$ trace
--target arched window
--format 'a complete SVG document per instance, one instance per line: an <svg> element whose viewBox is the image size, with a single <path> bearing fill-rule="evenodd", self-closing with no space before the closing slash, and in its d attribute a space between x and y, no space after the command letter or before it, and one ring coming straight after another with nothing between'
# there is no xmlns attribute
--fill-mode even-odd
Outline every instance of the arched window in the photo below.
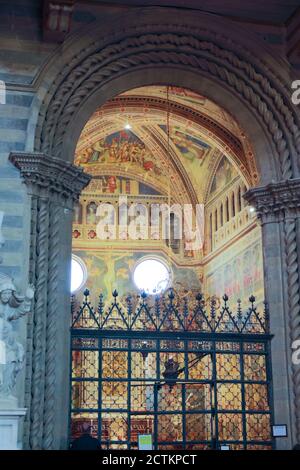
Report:
<svg viewBox="0 0 300 470"><path fill-rule="evenodd" d="M215 231L219 230L218 229L218 213L216 208L215 213Z"/></svg>
<svg viewBox="0 0 300 470"><path fill-rule="evenodd" d="M210 246L212 250L213 231L213 226L212 217L212 213L210 213L209 220L209 232Z"/></svg>
<svg viewBox="0 0 300 470"><path fill-rule="evenodd" d="M232 215L234 218L235 214L235 195L233 191L231 198L232 208Z"/></svg>
<svg viewBox="0 0 300 470"><path fill-rule="evenodd" d="M96 223L97 206L96 202L90 202L87 206L86 223L88 224L95 225Z"/></svg>
<svg viewBox="0 0 300 470"><path fill-rule="evenodd" d="M180 219L177 214L176 214L172 212L170 215L170 245L173 251L173 252L178 254L180 251L180 243L181 225L180 227L181 222Z"/></svg>
<svg viewBox="0 0 300 470"><path fill-rule="evenodd" d="M156 258L147 257L142 259L138 261L133 270L133 280L135 285L139 291L143 291L151 295L158 294L166 290L171 285L172 277L172 272L170 267L164 260Z"/></svg>
<svg viewBox="0 0 300 470"><path fill-rule="evenodd" d="M82 205L78 202L74 205L73 218L73 223L77 224L81 224L82 222Z"/></svg>
<svg viewBox="0 0 300 470"><path fill-rule="evenodd" d="M72 253L71 270L71 293L73 294L83 288L86 282L87 278L87 269L85 264L81 258L73 254Z"/></svg>
<svg viewBox="0 0 300 470"><path fill-rule="evenodd" d="M241 188L239 185L238 192L238 212L240 212L242 208L242 201Z"/></svg>
<svg viewBox="0 0 300 470"><path fill-rule="evenodd" d="M227 196L226 201L226 222L230 221L229 220L229 200Z"/></svg>
<svg viewBox="0 0 300 470"><path fill-rule="evenodd" d="M223 226L224 222L223 203L222 203L220 207L220 223L221 227Z"/></svg>

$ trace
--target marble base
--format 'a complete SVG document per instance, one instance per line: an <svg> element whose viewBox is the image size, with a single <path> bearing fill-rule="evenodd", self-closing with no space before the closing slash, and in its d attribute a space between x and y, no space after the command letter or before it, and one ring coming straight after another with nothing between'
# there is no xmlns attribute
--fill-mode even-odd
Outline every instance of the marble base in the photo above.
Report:
<svg viewBox="0 0 300 470"><path fill-rule="evenodd" d="M21 445L18 441L18 431L21 419L25 416L27 410L24 408L12 408L14 409L2 408L0 405L0 450L21 450ZM1 405L2 400L0 400Z"/></svg>

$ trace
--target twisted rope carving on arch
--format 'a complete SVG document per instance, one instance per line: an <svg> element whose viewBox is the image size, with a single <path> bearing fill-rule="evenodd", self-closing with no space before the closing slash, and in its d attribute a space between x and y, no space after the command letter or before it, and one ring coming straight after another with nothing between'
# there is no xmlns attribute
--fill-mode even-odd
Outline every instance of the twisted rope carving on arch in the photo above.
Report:
<svg viewBox="0 0 300 470"><path fill-rule="evenodd" d="M49 238L49 257L48 280L48 304L46 324L46 340L45 363L45 382L44 405L43 432L43 449L53 449L54 441L54 434L55 416L53 411L55 404L56 374L55 364L57 349L57 336L56 338L58 304L57 297L57 292L59 281L57 273L60 257L59 223L61 219L61 207L56 204L50 203L50 218L49 223L52 228L51 236Z"/></svg>
<svg viewBox="0 0 300 470"><path fill-rule="evenodd" d="M296 219L287 219L285 222L285 242L286 258L288 277L288 292L289 314L290 339L291 343L300 338L300 305L299 282L298 260L297 247ZM300 370L299 366L292 365L293 377L292 376L293 385L294 399L295 417L296 421L295 423L297 443L300 443L300 404L299 400L300 390Z"/></svg>
<svg viewBox="0 0 300 470"><path fill-rule="evenodd" d="M271 84L267 77L259 72L249 63L244 61L231 51L223 49L211 42L201 40L192 36L182 36L169 33L167 34L147 34L137 37L130 37L118 43L106 47L83 60L80 65L74 67L59 87L63 76L59 77L54 85L56 89L45 116L40 116L41 143L37 135L36 146L47 152L53 151L55 156L60 155L66 127L83 100L102 83L108 79L125 72L130 68L154 64L173 64L187 66L207 73L231 86L237 93L249 102L259 113L271 134L276 146L281 165L282 178L288 179L292 177L292 167L288 142L288 137L292 137L293 149L300 155L300 131L295 122L293 114L284 101L283 97ZM283 118L286 130L279 123L277 117ZM181 53L177 52L179 46Z"/></svg>
<svg viewBox="0 0 300 470"><path fill-rule="evenodd" d="M30 419L31 423L30 436L30 441L31 449L37 450L42 448L41 438L42 428L43 400L44 376L44 351L45 347L43 339L44 335L46 301L44 291L47 284L48 262L47 263L48 229L48 202L41 199L38 203L37 228L37 249L36 253L37 261L35 277L36 277L36 298L34 316L33 356L32 372L31 407L31 414Z"/></svg>

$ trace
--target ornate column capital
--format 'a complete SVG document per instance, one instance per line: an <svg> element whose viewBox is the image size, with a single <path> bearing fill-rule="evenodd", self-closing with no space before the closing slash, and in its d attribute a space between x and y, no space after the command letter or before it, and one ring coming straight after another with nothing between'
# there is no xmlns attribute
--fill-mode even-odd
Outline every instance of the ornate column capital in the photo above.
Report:
<svg viewBox="0 0 300 470"><path fill-rule="evenodd" d="M277 222L281 220L300 217L300 178L282 181L275 183L270 183L269 185L262 187L252 188L244 194L244 198L249 204L255 208L258 219L263 223Z"/></svg>
<svg viewBox="0 0 300 470"><path fill-rule="evenodd" d="M13 152L9 154L9 159L15 167L19 169L22 177L31 195L48 198L53 197L59 197L74 201L78 199L83 188L89 183L91 176L84 172L82 168L76 166L69 162L40 153L20 152Z"/></svg>

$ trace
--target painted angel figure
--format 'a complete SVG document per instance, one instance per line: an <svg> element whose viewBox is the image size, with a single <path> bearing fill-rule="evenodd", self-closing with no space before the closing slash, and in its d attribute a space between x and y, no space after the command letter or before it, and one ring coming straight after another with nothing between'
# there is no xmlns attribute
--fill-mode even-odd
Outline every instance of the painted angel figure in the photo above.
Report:
<svg viewBox="0 0 300 470"><path fill-rule="evenodd" d="M13 393L16 382L16 378L22 367L24 360L24 349L21 343L17 341L16 335L13 326L12 322L22 317L31 311L31 303L34 296L34 287L30 284L27 289L24 297L17 294L15 286L13 282L8 276L0 275L0 396L11 397Z"/></svg>

